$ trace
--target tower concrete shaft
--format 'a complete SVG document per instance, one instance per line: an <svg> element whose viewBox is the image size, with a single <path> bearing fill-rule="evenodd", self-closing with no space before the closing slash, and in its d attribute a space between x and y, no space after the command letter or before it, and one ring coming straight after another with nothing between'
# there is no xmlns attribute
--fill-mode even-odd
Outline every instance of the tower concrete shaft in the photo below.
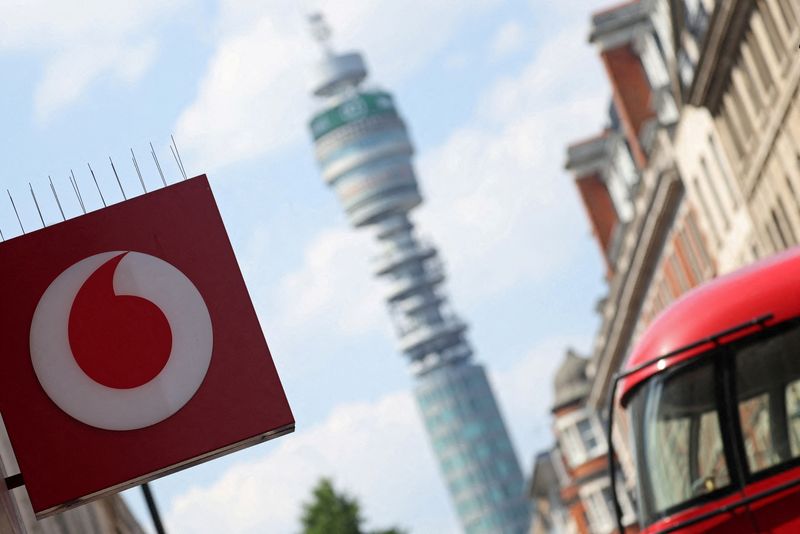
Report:
<svg viewBox="0 0 800 534"><path fill-rule="evenodd" d="M319 98L320 110L311 118L310 127L324 180L334 189L352 225L374 229L381 250L373 260L374 273L386 281L385 298L398 335L399 347L408 360L416 383L415 396L438 462L464 530L469 534L492 533L522 534L528 527L528 508L522 474L484 368L473 361L472 350L465 336L467 327L450 308L442 288L445 277L436 248L417 237L408 213L422 202L412 162L413 146L390 93L365 86L367 68L358 53L335 54L327 44L330 33L319 16L312 17L315 35L324 42L326 54L315 73L314 95Z"/></svg>

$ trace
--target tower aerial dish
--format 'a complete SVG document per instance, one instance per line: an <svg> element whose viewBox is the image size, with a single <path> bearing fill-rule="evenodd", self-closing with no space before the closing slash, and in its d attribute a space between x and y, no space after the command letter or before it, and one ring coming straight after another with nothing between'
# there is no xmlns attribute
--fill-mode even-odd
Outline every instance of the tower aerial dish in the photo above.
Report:
<svg viewBox="0 0 800 534"><path fill-rule="evenodd" d="M307 18L309 23L312 36L323 48L328 54L332 54L330 43L332 35L332 31L323 14L319 12L308 14Z"/></svg>
<svg viewBox="0 0 800 534"><path fill-rule="evenodd" d="M308 15L311 33L315 40L319 43L325 52L325 56L317 65L315 70L312 90L315 96L328 97L349 92L355 89L367 76L366 66L361 55L354 52L339 54L335 53L331 46L332 31L323 14L318 12Z"/></svg>

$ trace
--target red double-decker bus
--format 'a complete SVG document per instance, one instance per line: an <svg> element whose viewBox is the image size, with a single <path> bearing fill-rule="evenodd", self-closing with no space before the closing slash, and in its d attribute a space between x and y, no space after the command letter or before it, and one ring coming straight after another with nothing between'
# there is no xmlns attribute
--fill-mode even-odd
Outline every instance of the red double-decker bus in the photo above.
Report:
<svg viewBox="0 0 800 534"><path fill-rule="evenodd" d="M609 465L613 483L615 477L613 444L610 439L615 405L621 406L627 416L636 467L639 519L645 533L687 532L742 533L800 533L800 249L795 249L718 279L692 290L663 312L644 333L629 358L623 372L616 377L609 405Z"/></svg>

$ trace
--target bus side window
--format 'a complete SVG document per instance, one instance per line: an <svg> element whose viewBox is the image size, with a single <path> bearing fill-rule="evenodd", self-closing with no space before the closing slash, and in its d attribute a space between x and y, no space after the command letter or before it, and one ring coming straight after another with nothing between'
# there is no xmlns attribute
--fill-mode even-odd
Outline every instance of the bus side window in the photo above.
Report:
<svg viewBox="0 0 800 534"><path fill-rule="evenodd" d="M770 431L769 402L769 394L765 393L739 402L739 413L743 431L746 453L751 471L756 472L770 467L781 461L772 442Z"/></svg>
<svg viewBox="0 0 800 534"><path fill-rule="evenodd" d="M789 430L790 445L792 457L796 457L800 456L800 379L791 382L787 385L785 394L786 398L787 414L787 419Z"/></svg>
<svg viewBox="0 0 800 534"><path fill-rule="evenodd" d="M778 330L774 335L751 340L736 350L736 386L740 424L750 473L757 473L800 456L800 328Z"/></svg>

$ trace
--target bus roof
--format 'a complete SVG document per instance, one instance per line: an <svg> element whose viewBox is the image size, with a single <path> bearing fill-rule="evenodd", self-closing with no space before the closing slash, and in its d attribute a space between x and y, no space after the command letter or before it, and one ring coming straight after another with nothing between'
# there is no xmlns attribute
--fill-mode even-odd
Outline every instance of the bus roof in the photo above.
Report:
<svg viewBox="0 0 800 534"><path fill-rule="evenodd" d="M631 370L647 362L764 315L772 314L771 323L776 323L800 315L800 246L753 264L745 268L715 279L688 292L668 307L653 321L640 338L626 362L625 371ZM710 348L710 342L646 366L624 378L619 386L622 403L626 405L630 393L634 388L661 369L694 357ZM724 341L745 335L759 327L755 326L727 336Z"/></svg>

